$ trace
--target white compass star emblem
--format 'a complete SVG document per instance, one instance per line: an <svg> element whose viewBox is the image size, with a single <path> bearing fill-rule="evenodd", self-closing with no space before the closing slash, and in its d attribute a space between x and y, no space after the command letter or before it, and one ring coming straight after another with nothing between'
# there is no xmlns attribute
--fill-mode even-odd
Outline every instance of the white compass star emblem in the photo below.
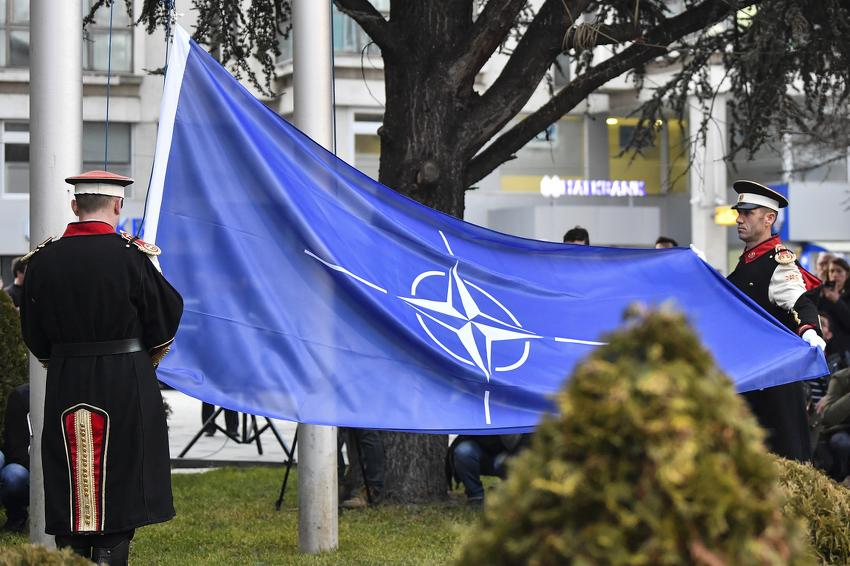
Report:
<svg viewBox="0 0 850 566"><path fill-rule="evenodd" d="M458 261L449 272L445 300L434 300L415 297L418 284L426 278L433 276L445 276L444 272L425 272L415 279L411 289L411 297L398 297L417 311L417 317L422 327L432 340L457 360L477 367L489 382L492 371L492 345L497 342L522 340L526 342L523 353L518 361L511 365L495 368L500 371L507 371L520 366L527 359L529 347L528 340L542 337L523 329L517 320L504 306L478 286L464 280L458 275ZM423 317L457 335L469 358L458 355L443 344L430 330ZM482 311L471 294L469 287L473 287L499 306L513 322L508 323ZM476 340L476 332L484 337L483 353ZM456 306L456 298L460 304Z"/></svg>
<svg viewBox="0 0 850 566"><path fill-rule="evenodd" d="M476 284L459 276L459 261L455 260L454 264L447 273L443 271L426 271L418 275L412 282L409 296L396 296L414 309L418 321L429 338L454 359L477 368L489 382L493 373L510 371L518 368L524 364L529 355L531 341L546 338L523 328L514 314L491 294ZM507 365L494 365L494 344L523 342L522 351L516 360ZM330 269L341 273L381 293L389 295L387 289L356 274L344 267L330 263L305 248L305 253ZM438 295L436 299L417 296L420 284L434 276L446 280L446 294L432 292L431 296ZM455 336L463 351L459 353L448 346L433 332L432 328L441 329L443 333ZM548 337L556 342L590 346L604 345L604 342L558 337ZM489 389L484 392L485 420L490 425ZM439 231L449 255L454 256L450 245L443 232ZM481 308L482 299L489 301L491 308ZM496 309L501 310L501 314L492 314Z"/></svg>

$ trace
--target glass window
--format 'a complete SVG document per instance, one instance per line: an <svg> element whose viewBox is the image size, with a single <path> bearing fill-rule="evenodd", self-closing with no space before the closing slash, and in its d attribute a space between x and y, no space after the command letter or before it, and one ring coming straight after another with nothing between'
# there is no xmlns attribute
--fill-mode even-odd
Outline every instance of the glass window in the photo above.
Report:
<svg viewBox="0 0 850 566"><path fill-rule="evenodd" d="M108 161L106 169L111 172L131 177L131 125L127 123L110 122L108 130ZM85 122L83 126L83 138L82 142L83 158L83 170L104 169L104 147L106 134L104 122ZM127 196L131 196L131 192L128 191Z"/></svg>
<svg viewBox="0 0 850 566"><path fill-rule="evenodd" d="M29 139L28 124L21 122L7 122L0 125L0 171L0 193L11 195L26 195L29 191Z"/></svg>
<svg viewBox="0 0 850 566"><path fill-rule="evenodd" d="M335 53L359 53L369 44L367 56L380 58L380 51L377 47L355 21L332 6L333 26L333 44ZM281 53L277 58L278 62L292 59L292 40L295 30L290 30L288 38L279 37L279 46ZM375 1L372 3L378 10L386 15L389 11L389 0Z"/></svg>
<svg viewBox="0 0 850 566"><path fill-rule="evenodd" d="M29 23L29 0L11 0L12 5L11 16L11 22L16 23Z"/></svg>
<svg viewBox="0 0 850 566"><path fill-rule="evenodd" d="M11 194L27 194L29 191L29 144L8 143L4 145L4 180L5 192Z"/></svg>
<svg viewBox="0 0 850 566"><path fill-rule="evenodd" d="M29 0L0 0L0 67L27 67L29 63Z"/></svg>
<svg viewBox="0 0 850 566"><path fill-rule="evenodd" d="M111 71L116 72L132 72L132 39L129 33L116 33L113 29ZM104 32L91 32L89 36L91 59L86 58L86 63L91 65L86 65L86 69L99 70L109 70L109 42L108 31Z"/></svg>
<svg viewBox="0 0 850 566"><path fill-rule="evenodd" d="M16 67L29 67L29 31L11 31L9 35L9 42L10 46L9 53L9 66Z"/></svg>
<svg viewBox="0 0 850 566"><path fill-rule="evenodd" d="M94 22L88 26L88 32L83 45L83 70L98 71L106 71L110 69L109 55L110 7L103 6L96 12ZM112 23L112 53L111 68L112 72L132 72L132 55L133 47L131 23L127 12L125 3L119 0L113 4ZM83 0L83 12L87 16L91 4L91 0Z"/></svg>

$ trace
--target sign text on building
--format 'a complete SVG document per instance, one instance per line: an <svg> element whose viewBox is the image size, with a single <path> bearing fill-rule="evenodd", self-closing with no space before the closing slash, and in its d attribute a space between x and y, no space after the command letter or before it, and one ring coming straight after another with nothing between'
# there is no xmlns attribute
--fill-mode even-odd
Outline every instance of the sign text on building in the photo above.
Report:
<svg viewBox="0 0 850 566"><path fill-rule="evenodd" d="M569 196L634 197L642 197L646 195L645 182L637 180L598 180L576 179L562 179L557 176L545 175L540 181L540 193L544 196L550 197Z"/></svg>

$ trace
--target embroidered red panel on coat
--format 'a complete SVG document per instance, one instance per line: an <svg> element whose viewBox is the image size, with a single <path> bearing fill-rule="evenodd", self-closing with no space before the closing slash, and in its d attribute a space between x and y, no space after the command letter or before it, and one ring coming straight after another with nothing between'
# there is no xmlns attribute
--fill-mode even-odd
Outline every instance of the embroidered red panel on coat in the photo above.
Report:
<svg viewBox="0 0 850 566"><path fill-rule="evenodd" d="M80 404L66 410L62 416L63 434L65 439L71 490L70 499L70 508L71 528L73 532L99 532L104 530L106 464L109 430L109 418L106 412L90 405Z"/></svg>

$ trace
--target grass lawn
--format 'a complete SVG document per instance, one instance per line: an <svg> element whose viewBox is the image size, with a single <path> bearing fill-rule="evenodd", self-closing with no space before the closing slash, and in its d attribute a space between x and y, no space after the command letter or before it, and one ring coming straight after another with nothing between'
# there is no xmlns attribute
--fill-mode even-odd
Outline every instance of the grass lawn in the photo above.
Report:
<svg viewBox="0 0 850 566"><path fill-rule="evenodd" d="M138 530L131 551L131 563L141 565L232 564L302 564L306 565L343 564L446 564L451 562L459 536L476 518L477 510L465 507L462 494L458 493L446 503L418 506L382 506L377 508L342 512L339 521L339 550L325 555L306 556L298 552L296 481L292 474L282 510L277 513L274 508L283 474L283 468L259 467L215 470L202 474L179 474L172 476L177 518L167 523L146 527ZM26 542L24 535L0 534L0 547Z"/></svg>

